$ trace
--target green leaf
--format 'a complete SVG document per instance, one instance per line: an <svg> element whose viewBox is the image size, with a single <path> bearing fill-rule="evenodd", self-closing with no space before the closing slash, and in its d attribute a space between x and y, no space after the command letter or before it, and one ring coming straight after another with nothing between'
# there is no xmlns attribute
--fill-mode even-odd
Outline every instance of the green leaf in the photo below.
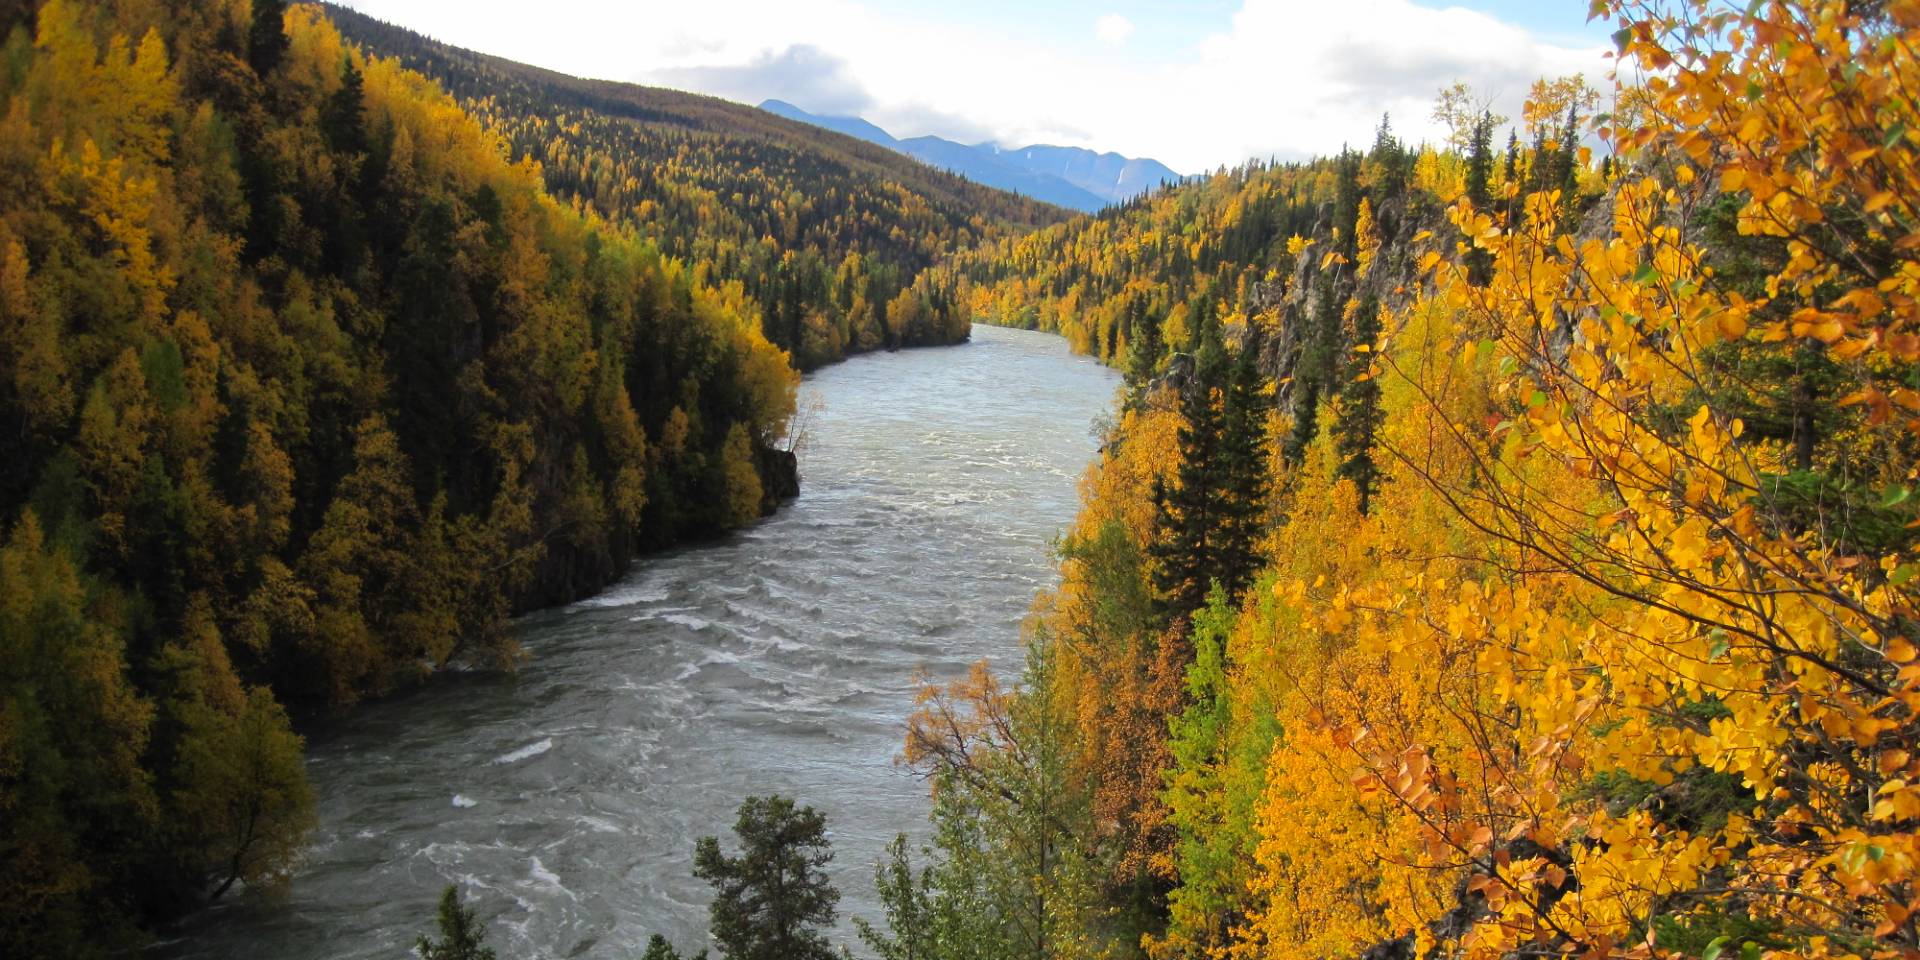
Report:
<svg viewBox="0 0 1920 960"><path fill-rule="evenodd" d="M1893 148L1905 138L1907 129L1904 123L1896 123L1887 133L1883 141L1883 146L1889 149Z"/></svg>
<svg viewBox="0 0 1920 960"><path fill-rule="evenodd" d="M1903 585L1912 579L1920 570L1920 564L1909 563L1900 565L1893 570L1889 576L1889 583L1895 586Z"/></svg>
<svg viewBox="0 0 1920 960"><path fill-rule="evenodd" d="M1633 32L1628 28L1623 28L1612 33L1612 38L1618 52L1625 53Z"/></svg>
<svg viewBox="0 0 1920 960"><path fill-rule="evenodd" d="M1653 264L1649 262L1642 265L1633 278L1634 282L1641 285L1650 285L1659 276Z"/></svg>
<svg viewBox="0 0 1920 960"><path fill-rule="evenodd" d="M1476 346L1476 354L1477 358L1480 362L1484 362L1492 356L1496 347L1495 343L1490 339L1482 339Z"/></svg>
<svg viewBox="0 0 1920 960"><path fill-rule="evenodd" d="M1731 939L1731 936L1723 935L1712 940L1702 953L1701 960L1716 960L1720 956Z"/></svg>
<svg viewBox="0 0 1920 960"><path fill-rule="evenodd" d="M1759 960L1761 953L1761 949L1758 943L1751 941L1745 941L1741 947L1741 954L1742 960Z"/></svg>
<svg viewBox="0 0 1920 960"><path fill-rule="evenodd" d="M1896 506L1906 501L1911 496L1911 490L1904 486L1889 487L1881 499L1880 507L1884 509Z"/></svg>

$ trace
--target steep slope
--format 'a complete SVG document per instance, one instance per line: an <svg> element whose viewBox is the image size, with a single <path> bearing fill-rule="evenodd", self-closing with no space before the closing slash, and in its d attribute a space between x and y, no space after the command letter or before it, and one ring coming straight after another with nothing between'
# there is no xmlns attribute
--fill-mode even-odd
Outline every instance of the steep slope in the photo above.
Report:
<svg viewBox="0 0 1920 960"><path fill-rule="evenodd" d="M949 276L931 268L946 252L1065 219L1069 212L933 169L885 148L728 101L665 89L581 79L450 46L337 6L325 8L347 38L437 80L464 107L507 138L514 159L537 160L554 195L616 222L631 223L670 256L705 264L703 278L718 286L738 283L741 295L756 308L769 340L792 352L799 367L810 368L860 350L964 339L963 297Z"/></svg>
<svg viewBox="0 0 1920 960"><path fill-rule="evenodd" d="M35 8L7 6L0 90L0 470L0 956L86 956L124 951L141 928L241 885L273 886L300 852L311 813L300 750L282 703L322 708L391 689L460 659L503 664L517 657L505 620L516 608L575 596L614 577L641 546L738 527L761 516L791 479L790 458L775 448L793 408L796 377L737 292L708 287L709 265L671 260L646 241L553 199L531 165L507 163L503 144L425 78L347 47L315 8L233 0L179 6L162 0L48 0Z"/></svg>
<svg viewBox="0 0 1920 960"><path fill-rule="evenodd" d="M1920 117L1908 95L1920 72L1907 47L1920 7L1789 0L1740 8L1599 2L1595 14L1618 21L1623 74L1657 78L1593 124L1618 154L1594 158L1581 143L1578 81L1540 83L1503 159L1483 118L1461 155L1403 151L1384 131L1369 154L1237 170L985 251L961 266L977 280L981 315L1051 327L1129 372L1129 391L1087 480L1082 517L1061 541L1061 584L1035 607L1033 654L1014 703L985 678L930 692L908 745L948 801L929 882L892 902L900 931L976 902L979 878L1045 839L1054 864L1095 864L1099 878L1023 864L1011 900L1047 896L1058 944L1119 956L1512 960L1521 956L1711 957L1736 946L1747 956L1893 958L1920 945L1913 891L1920 859L1920 581L1916 398ZM1021 815L978 819L997 789ZM1072 812L1036 830L1027 805Z"/></svg>

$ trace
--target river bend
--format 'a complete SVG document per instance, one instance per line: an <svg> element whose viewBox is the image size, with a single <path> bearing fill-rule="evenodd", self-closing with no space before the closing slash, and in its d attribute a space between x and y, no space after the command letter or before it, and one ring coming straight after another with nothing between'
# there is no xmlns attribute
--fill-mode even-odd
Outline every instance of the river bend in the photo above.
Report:
<svg viewBox="0 0 1920 960"><path fill-rule="evenodd" d="M896 765L916 670L951 678L983 656L1009 675L1019 669L1019 622L1054 574L1050 545L1077 509L1077 481L1097 448L1093 425L1109 409L1118 378L1049 335L977 326L971 344L855 358L807 378L802 406L816 405L801 458L803 494L777 516L725 540L645 558L622 583L582 603L525 617L516 626L530 658L516 675L451 674L411 693L359 708L311 736L308 760L320 822L289 894L278 900L244 897L200 914L156 953L174 958L402 958L431 924L435 900L446 883L458 883L488 922L490 942L503 958L636 958L649 934L661 931L685 951L704 945L706 887L690 875L694 837L727 832L742 796L778 791L819 807L830 816L843 915L874 916L871 869L894 833L925 833L925 787Z"/></svg>

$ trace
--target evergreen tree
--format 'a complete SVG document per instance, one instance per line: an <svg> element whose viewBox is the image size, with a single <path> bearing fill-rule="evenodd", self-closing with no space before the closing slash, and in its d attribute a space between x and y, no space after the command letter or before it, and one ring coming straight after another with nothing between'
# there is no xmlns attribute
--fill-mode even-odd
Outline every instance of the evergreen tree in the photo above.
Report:
<svg viewBox="0 0 1920 960"><path fill-rule="evenodd" d="M661 935L656 933L650 936L645 950L641 956L640 960L682 960L682 955ZM705 960L707 952L704 950L693 956L692 960Z"/></svg>
<svg viewBox="0 0 1920 960"><path fill-rule="evenodd" d="M1256 546L1263 528L1263 511L1266 480L1266 420L1269 404L1263 395L1264 376L1259 367L1257 345L1250 334L1234 355L1223 405L1224 435L1220 449L1224 468L1218 556L1218 582L1236 598L1251 581L1259 565Z"/></svg>
<svg viewBox="0 0 1920 960"><path fill-rule="evenodd" d="M1569 104L1558 145L1558 156L1556 170L1556 179L1552 186L1561 191L1561 214L1563 226L1570 224L1578 209L1578 183L1579 117L1577 104Z"/></svg>
<svg viewBox="0 0 1920 960"><path fill-rule="evenodd" d="M438 909L438 925L441 937L438 942L423 936L417 941L416 950L421 960L496 960L495 952L484 945L485 935L484 927L477 919L471 909L463 905L457 887L449 884L440 899Z"/></svg>
<svg viewBox="0 0 1920 960"><path fill-rule="evenodd" d="M1211 583L1218 582L1233 595L1242 590L1254 571L1263 480L1264 407L1254 347L1249 342L1229 361L1215 331L1208 334L1180 400L1185 423L1178 433L1180 460L1176 484L1157 483L1155 489L1156 526L1164 534L1149 550L1156 562L1155 585L1175 611L1189 611L1201 606Z"/></svg>
<svg viewBox="0 0 1920 960"><path fill-rule="evenodd" d="M1481 119L1473 127L1466 171L1466 194L1475 212L1493 213L1493 202L1490 180L1492 167L1491 144L1493 122L1490 113L1483 113ZM1469 282L1477 286L1484 285L1491 279L1493 266L1491 253L1477 245L1468 249L1466 256Z"/></svg>
<svg viewBox="0 0 1920 960"><path fill-rule="evenodd" d="M1407 187L1412 170L1413 157L1392 132L1389 116L1383 114L1369 158L1373 172L1368 192L1372 199L1376 228L1383 243L1391 243L1398 235L1401 219L1404 215Z"/></svg>
<svg viewBox="0 0 1920 960"><path fill-rule="evenodd" d="M1405 147L1393 133L1389 115L1383 114L1369 158L1375 164L1376 173L1369 192L1380 202L1399 199L1404 195L1411 169L1411 157Z"/></svg>
<svg viewBox="0 0 1920 960"><path fill-rule="evenodd" d="M1141 307L1137 316L1132 323L1128 341L1129 352L1128 381L1137 388L1151 382L1155 377L1162 347L1159 322L1147 316Z"/></svg>
<svg viewBox="0 0 1920 960"><path fill-rule="evenodd" d="M321 132L327 143L334 151L354 156L368 151L368 143L364 126L364 95L362 75L349 57L343 60L340 87L322 104L320 120Z"/></svg>
<svg viewBox="0 0 1920 960"><path fill-rule="evenodd" d="M1336 186L1333 224L1337 239L1335 250L1350 261L1354 258L1357 248L1355 233L1360 195L1359 179L1360 155L1344 147L1335 162L1336 176Z"/></svg>
<svg viewBox="0 0 1920 960"><path fill-rule="evenodd" d="M826 834L826 817L809 806L796 808L792 799L776 796L747 798L740 806L734 832L742 850L738 856L723 855L716 837L702 837L696 844L694 874L713 886L716 894L710 908L711 931L727 960L826 960L835 956L820 929L833 924L839 895L824 871L833 856Z"/></svg>
<svg viewBox="0 0 1920 960"><path fill-rule="evenodd" d="M1363 515L1369 511L1371 498L1379 483L1379 471L1373 456L1375 436L1384 419L1380 398L1380 388L1371 371L1373 354L1371 350L1380 333L1379 303L1370 295L1360 303L1354 318L1353 351L1348 362L1340 394L1339 410L1334 427L1339 464L1337 473L1354 484L1358 493L1358 507ZM1359 350L1362 345L1368 346L1368 351Z"/></svg>
<svg viewBox="0 0 1920 960"><path fill-rule="evenodd" d="M1294 369L1293 426L1282 448L1283 459L1290 465L1297 465L1303 461L1307 449L1318 434L1318 405L1329 387L1338 359L1340 321L1335 304L1334 284L1330 274L1321 274L1316 290L1315 303L1306 336Z"/></svg>
<svg viewBox="0 0 1920 960"><path fill-rule="evenodd" d="M1221 408L1213 401L1213 383L1223 362L1219 342L1211 337L1203 343L1179 395L1183 423L1178 433L1179 464L1174 483L1156 482L1153 495L1156 513L1155 527L1162 535L1148 550L1156 562L1155 586L1176 610L1193 609L1208 588L1214 546L1211 537L1216 527L1221 463L1219 441L1224 427Z"/></svg>
<svg viewBox="0 0 1920 960"><path fill-rule="evenodd" d="M284 30L285 0L252 0L252 18L248 41L248 61L255 73L263 77L274 71L284 58L291 44Z"/></svg>

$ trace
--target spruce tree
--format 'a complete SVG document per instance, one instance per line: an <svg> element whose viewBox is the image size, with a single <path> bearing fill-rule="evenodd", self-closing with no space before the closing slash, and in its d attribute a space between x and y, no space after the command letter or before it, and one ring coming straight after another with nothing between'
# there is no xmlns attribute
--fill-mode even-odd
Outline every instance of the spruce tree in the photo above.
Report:
<svg viewBox="0 0 1920 960"><path fill-rule="evenodd" d="M1142 387L1154 379L1162 347L1159 321L1147 316L1142 301L1135 299L1129 309L1132 318L1128 337L1129 357L1127 379L1136 388Z"/></svg>
<svg viewBox="0 0 1920 960"><path fill-rule="evenodd" d="M828 960L836 956L820 929L833 924L839 895L824 870L834 857L826 836L826 817L811 807L796 807L792 799L776 796L748 797L740 806L734 832L742 850L738 856L723 855L716 837L708 836L696 841L694 874L714 887L715 896L710 908L711 933L727 960Z"/></svg>
<svg viewBox="0 0 1920 960"><path fill-rule="evenodd" d="M436 941L423 936L417 942L416 951L422 960L496 960L496 953L484 945L484 925L479 922L471 909L463 905L457 887L449 884L439 901L437 921L442 940Z"/></svg>
<svg viewBox="0 0 1920 960"><path fill-rule="evenodd" d="M640 960L683 960L682 955L661 935L656 933L650 936L645 950L642 954ZM703 950L693 956L692 960L705 960L707 952Z"/></svg>
<svg viewBox="0 0 1920 960"><path fill-rule="evenodd" d="M1411 158L1405 148L1392 132L1389 115L1383 114L1369 158L1375 166L1376 171L1371 190L1376 207L1383 206L1385 201L1401 197L1405 191L1411 165ZM1376 218L1381 212L1376 210Z"/></svg>
<svg viewBox="0 0 1920 960"><path fill-rule="evenodd" d="M1174 485L1157 480L1152 494L1156 511L1155 529L1162 535L1149 549L1156 564L1155 586L1175 610L1193 610L1204 598L1211 574L1221 462L1219 443L1224 427L1221 408L1214 403L1212 395L1224 360L1216 331L1209 331L1194 359L1193 366L1179 396L1183 424L1176 436L1180 460Z"/></svg>
<svg viewBox="0 0 1920 960"><path fill-rule="evenodd" d="M1483 113L1481 118L1473 127L1466 171L1466 195L1474 210L1478 212L1491 214L1494 208L1490 181L1492 167L1491 140L1493 122L1490 113ZM1469 283L1483 287L1492 278L1493 260L1489 251L1476 245L1469 248L1466 255Z"/></svg>
<svg viewBox="0 0 1920 960"><path fill-rule="evenodd" d="M1282 448L1283 459L1291 466L1302 463L1307 449L1318 435L1318 405L1327 392L1338 360L1340 319L1335 302L1334 282L1331 274L1322 273L1316 288L1315 303L1303 344L1293 372L1295 395L1293 402L1293 426Z"/></svg>
<svg viewBox="0 0 1920 960"><path fill-rule="evenodd" d="M1360 345L1372 346L1380 332L1378 301L1370 295L1360 303L1354 319L1353 351L1350 355L1340 393L1339 410L1334 427L1336 447L1340 460L1336 473L1352 482L1357 490L1359 511L1368 514L1372 496L1379 484L1379 471L1373 456L1375 436L1385 417L1380 404L1380 387L1371 374L1372 353L1358 351Z"/></svg>
<svg viewBox="0 0 1920 960"><path fill-rule="evenodd" d="M1336 182L1334 213L1334 228L1336 236L1335 250L1351 262L1357 251L1356 229L1360 196L1359 180L1360 156L1344 147L1335 162Z"/></svg>
<svg viewBox="0 0 1920 960"><path fill-rule="evenodd" d="M1243 590L1257 568L1255 545L1259 537L1265 473L1264 454L1265 405L1256 349L1250 340L1229 359L1215 330L1207 333L1191 380L1180 396L1185 423L1178 435L1180 459L1176 485L1156 484L1154 495L1160 538L1149 551L1157 563L1155 586L1174 610L1184 612L1200 608L1211 585L1217 583L1232 595Z"/></svg>
<svg viewBox="0 0 1920 960"><path fill-rule="evenodd" d="M369 146L364 126L364 100L363 79L350 57L343 60L340 87L323 103L320 113L320 132L332 150L351 156L366 153Z"/></svg>
<svg viewBox="0 0 1920 960"><path fill-rule="evenodd" d="M265 77L279 66L290 46L290 41L284 31L284 17L286 6L285 0L252 0L252 17L248 40L248 61L257 75Z"/></svg>
<svg viewBox="0 0 1920 960"><path fill-rule="evenodd" d="M1223 436L1221 446L1223 468L1217 582L1236 598L1250 583L1259 566L1256 546L1261 532L1266 478L1266 416L1270 405L1263 395L1264 376L1258 365L1258 348L1250 334L1235 354L1223 402Z"/></svg>
<svg viewBox="0 0 1920 960"><path fill-rule="evenodd" d="M1560 211L1563 229L1570 224L1578 209L1578 157L1579 119L1577 105L1570 105L1561 131L1556 169L1556 181L1551 185L1562 192Z"/></svg>

